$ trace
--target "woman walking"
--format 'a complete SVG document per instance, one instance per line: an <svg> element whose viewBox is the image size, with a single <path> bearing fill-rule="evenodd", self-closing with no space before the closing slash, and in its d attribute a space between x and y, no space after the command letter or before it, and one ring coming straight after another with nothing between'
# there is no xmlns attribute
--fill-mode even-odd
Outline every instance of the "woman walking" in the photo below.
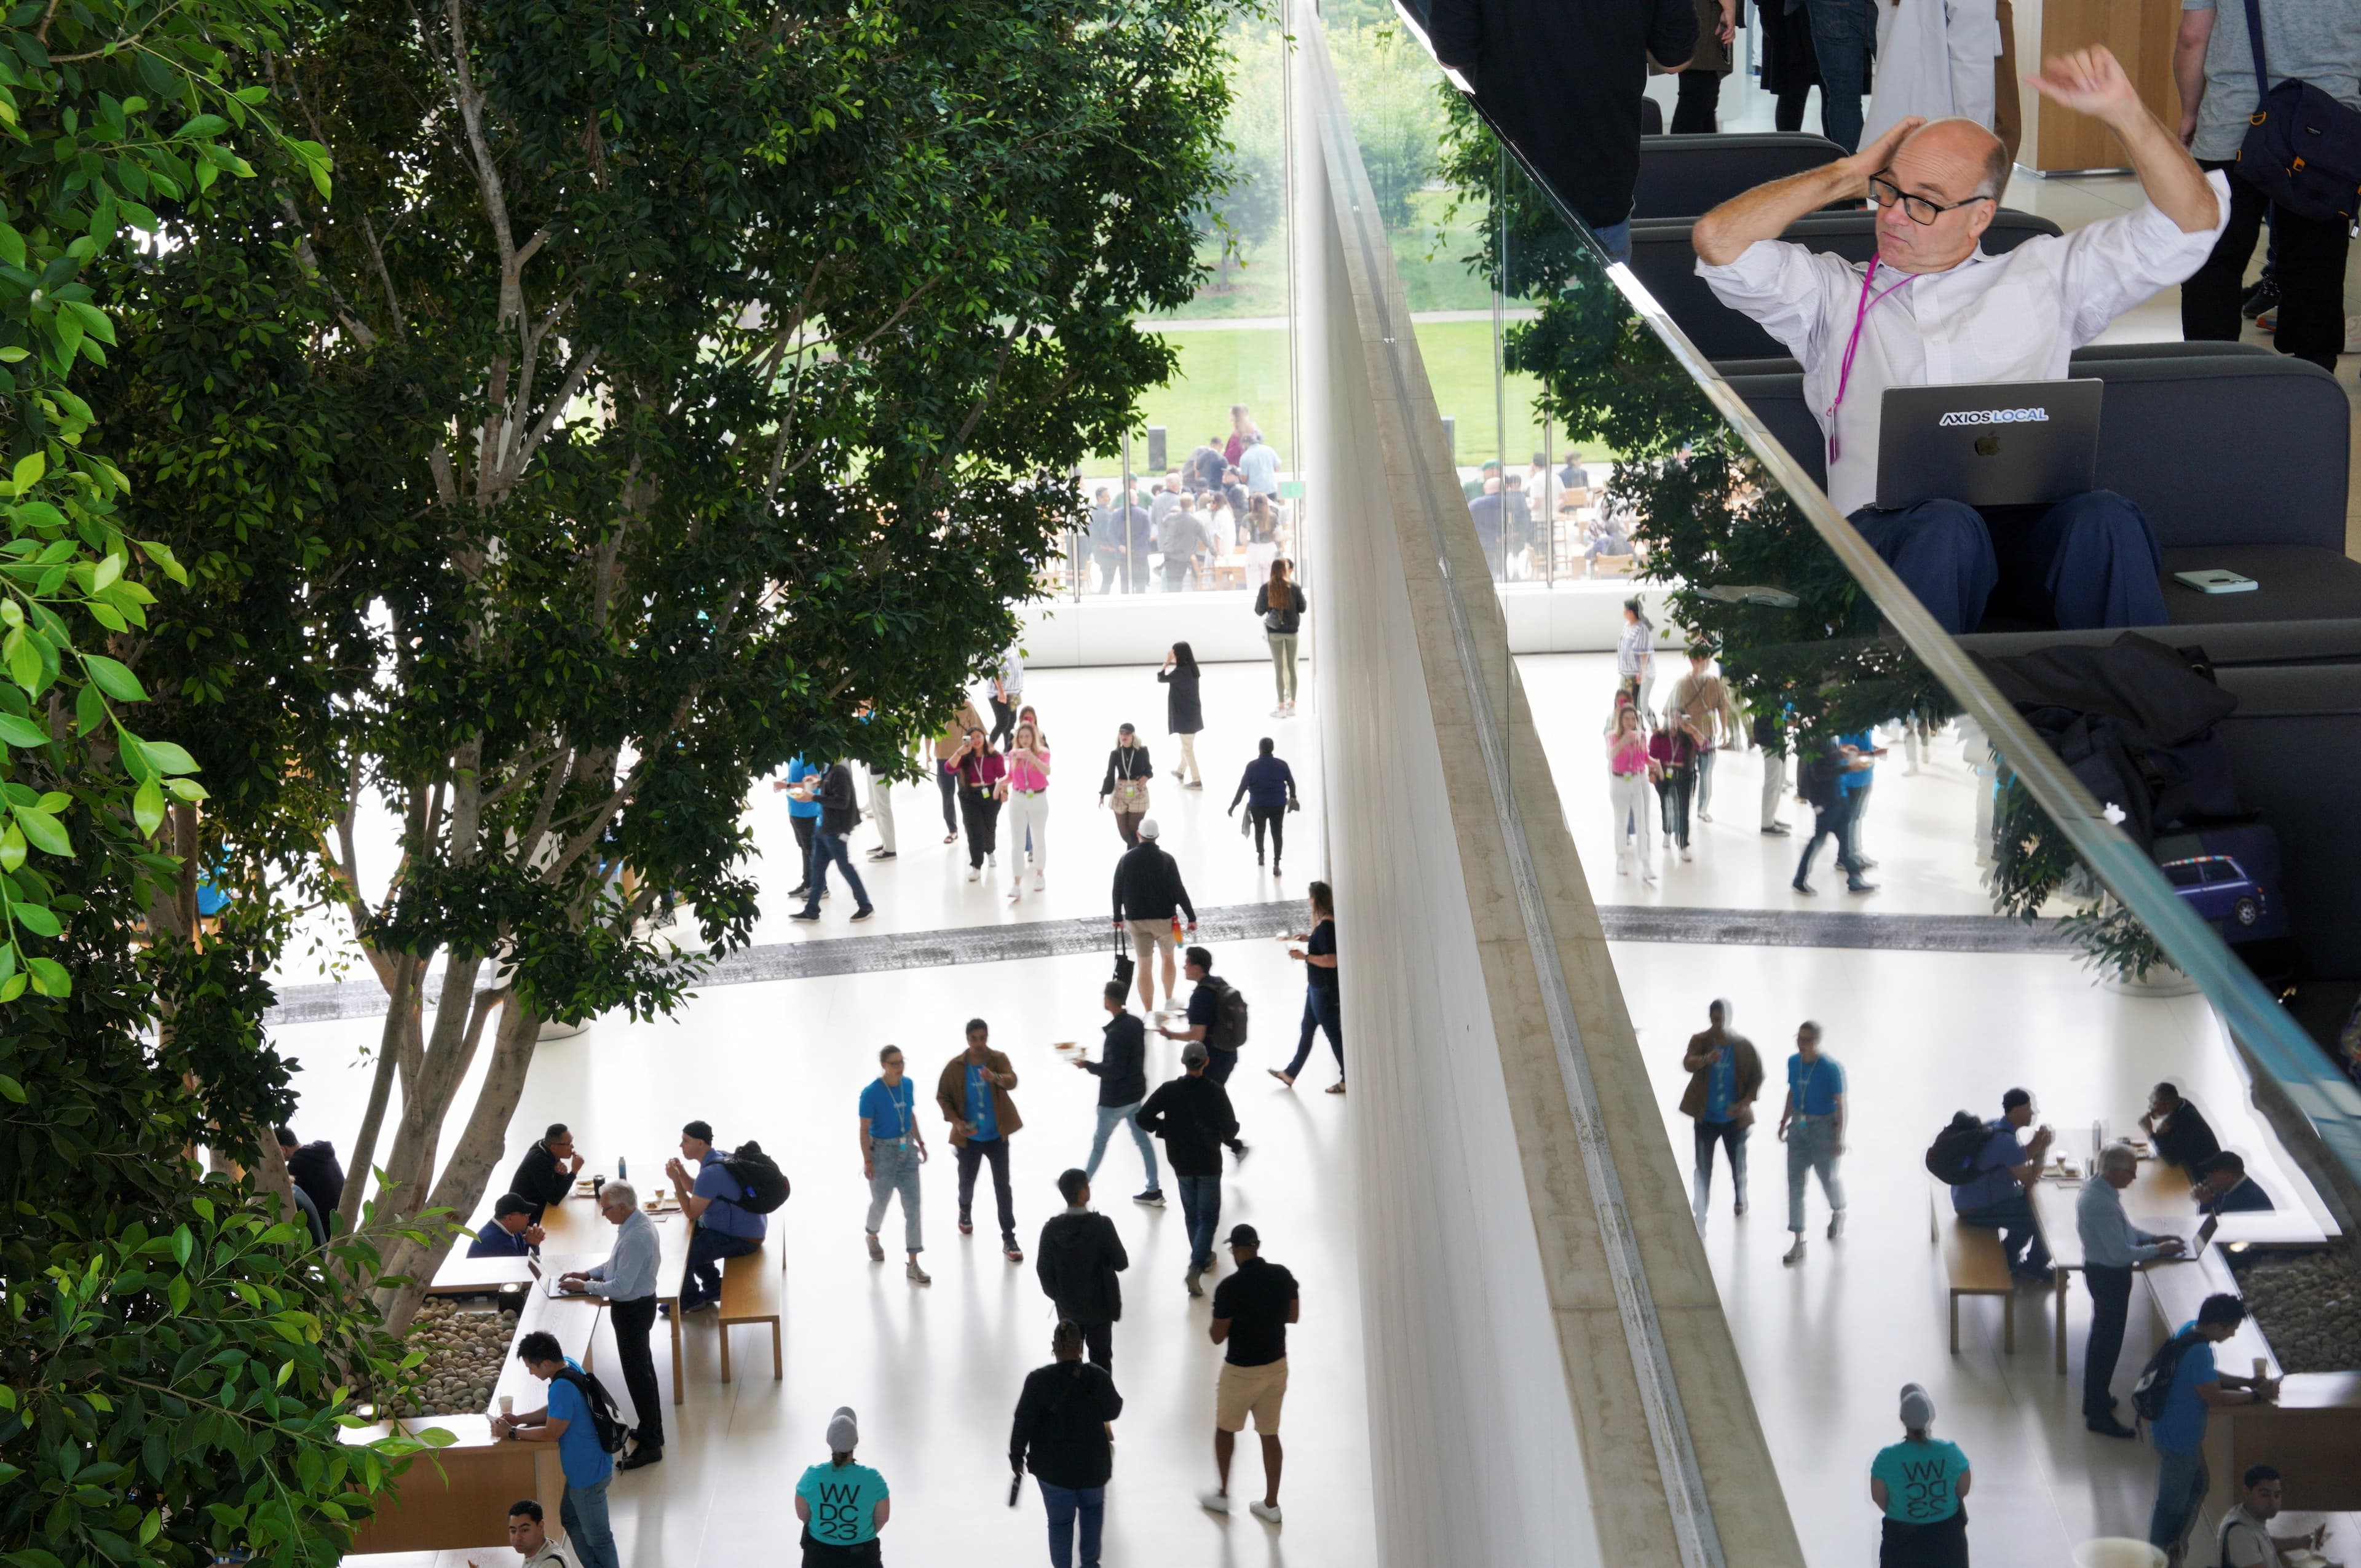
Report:
<svg viewBox="0 0 2361 1568"><path fill-rule="evenodd" d="M1305 943L1303 948L1290 948L1290 957L1306 963L1307 992L1298 1049L1286 1069L1266 1069L1291 1089L1311 1053L1316 1030L1324 1029L1337 1061L1340 1078L1326 1092L1345 1093L1345 1066L1341 1036L1340 994L1332 888L1326 882L1313 881L1308 888L1312 925L1308 932L1292 934L1287 939Z"/></svg>
<svg viewBox="0 0 2361 1568"><path fill-rule="evenodd" d="M1676 846L1681 861L1691 861L1688 823L1690 803L1697 774L1700 748L1696 731L1677 711L1667 712L1664 722L1648 740L1648 751L1659 800L1664 842L1669 852Z"/></svg>
<svg viewBox="0 0 2361 1568"><path fill-rule="evenodd" d="M988 863L996 865L996 829L1007 769L1005 759L992 748L985 729L980 724L971 729L955 762L961 815L964 819L971 867L966 880L980 881L983 868Z"/></svg>
<svg viewBox="0 0 2361 1568"><path fill-rule="evenodd" d="M1009 1452L1012 1469L1019 1477L1029 1469L1041 1493L1048 1519L1049 1554L1053 1568L1073 1568L1079 1535L1079 1557L1083 1568L1099 1568L1105 1491L1112 1472L1113 1448L1110 1422L1120 1415L1124 1402L1107 1372L1083 1359L1085 1337L1081 1324L1061 1319L1052 1333L1053 1363L1030 1372L1024 1384L1012 1425Z"/></svg>
<svg viewBox="0 0 2361 1568"><path fill-rule="evenodd" d="M1636 706L1645 710L1649 704L1649 693L1653 683L1652 625L1644 615L1642 601L1636 596L1623 601L1624 625L1617 645L1617 670L1620 687L1631 694Z"/></svg>
<svg viewBox="0 0 2361 1568"><path fill-rule="evenodd" d="M972 700L967 700L952 722L941 731L932 743L946 828L945 845L958 841L961 826L956 805L958 794L957 760L971 731L983 726L983 721Z"/></svg>
<svg viewBox="0 0 2361 1568"><path fill-rule="evenodd" d="M1100 803L1112 805L1119 834L1127 847L1136 847L1139 841L1136 828L1148 811L1149 800L1148 781L1154 772L1148 748L1139 743L1133 725L1126 723L1120 726L1116 747L1111 751L1099 795Z"/></svg>
<svg viewBox="0 0 2361 1568"><path fill-rule="evenodd" d="M1274 742L1268 737L1258 741L1258 756L1246 764L1227 811L1234 816L1241 798L1247 802L1258 866L1265 862L1265 827L1268 827L1270 863L1274 875L1279 874L1283 852L1283 822L1287 812L1301 808L1294 778L1289 764L1274 755Z"/></svg>
<svg viewBox="0 0 2361 1568"><path fill-rule="evenodd" d="M1935 1411L1931 1399L1919 1385L1908 1384L1901 1391L1899 1417L1905 1428L1905 1440L1878 1451L1871 1465L1871 1497L1883 1514L1878 1568L1967 1568L1969 1562L1963 1502L1971 1488L1971 1470L1965 1453L1955 1444L1928 1436Z"/></svg>
<svg viewBox="0 0 2361 1568"><path fill-rule="evenodd" d="M1615 712L1615 728L1605 743L1610 775L1609 799L1614 827L1617 874L1630 876L1632 856L1631 844L1636 842L1638 861L1644 883L1654 883L1648 788L1653 768L1637 707L1623 704Z"/></svg>
<svg viewBox="0 0 2361 1568"><path fill-rule="evenodd" d="M1008 897L1014 902L1021 897L1027 861L1031 860L1033 891L1043 891L1046 862L1047 792L1051 766L1049 752L1034 721L1019 718L1012 737L1011 749L1004 759L1006 772L1001 784L1008 805L1012 840L1012 875Z"/></svg>
<svg viewBox="0 0 2361 1568"><path fill-rule="evenodd" d="M877 1535L890 1518L890 1493L884 1477L877 1471L852 1462L859 1437L856 1415L849 1406L835 1410L826 1431L830 1460L807 1468L795 1488L796 1512L803 1523L801 1568L878 1568L883 1562Z"/></svg>
<svg viewBox="0 0 2361 1568"><path fill-rule="evenodd" d="M1168 720L1170 731L1180 738L1180 760L1173 776L1178 779L1188 776L1181 787L1202 789L1202 780L1193 748L1196 737L1203 728L1200 671L1188 641L1173 643L1156 678L1168 686Z"/></svg>
<svg viewBox="0 0 2361 1568"><path fill-rule="evenodd" d="M1309 609L1304 591L1292 582L1291 563L1284 557L1273 560L1268 582L1257 590L1253 611L1262 620L1273 663L1279 701L1270 717L1280 718L1291 716L1297 704L1296 652L1301 615Z"/></svg>

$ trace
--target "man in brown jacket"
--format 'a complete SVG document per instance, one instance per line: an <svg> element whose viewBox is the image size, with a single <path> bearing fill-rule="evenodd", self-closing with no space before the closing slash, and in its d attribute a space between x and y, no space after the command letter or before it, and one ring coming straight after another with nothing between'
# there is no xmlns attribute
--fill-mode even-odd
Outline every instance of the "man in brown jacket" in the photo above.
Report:
<svg viewBox="0 0 2361 1568"><path fill-rule="evenodd" d="M1701 645L1688 649L1688 672L1676 682L1673 695L1674 709L1694 728L1698 743L1697 773L1695 796L1697 820L1711 823L1710 806L1715 757L1719 747L1743 745L1748 731L1719 674L1710 673L1711 651Z"/></svg>
<svg viewBox="0 0 2361 1568"><path fill-rule="evenodd" d="M1708 1204L1716 1142L1726 1146L1734 1186L1736 1215L1746 1213L1746 1137L1754 1119L1753 1104L1764 1080L1759 1055L1749 1040L1730 1031L1730 1003L1717 998L1709 1006L1709 1028L1690 1038L1682 1064L1692 1075L1678 1109L1694 1120L1695 1161L1694 1204L1697 1223L1703 1229Z"/></svg>
<svg viewBox="0 0 2361 1568"><path fill-rule="evenodd" d="M972 1234L972 1206L979 1163L989 1159L1005 1258L1020 1264L1025 1255L1017 1242L1008 1162L1008 1139L1023 1124L1009 1092L1018 1080L1007 1057L988 1047L988 1024L977 1017L966 1025L967 1048L945 1066L939 1079L937 1102L950 1125L958 1174L958 1223L961 1234Z"/></svg>

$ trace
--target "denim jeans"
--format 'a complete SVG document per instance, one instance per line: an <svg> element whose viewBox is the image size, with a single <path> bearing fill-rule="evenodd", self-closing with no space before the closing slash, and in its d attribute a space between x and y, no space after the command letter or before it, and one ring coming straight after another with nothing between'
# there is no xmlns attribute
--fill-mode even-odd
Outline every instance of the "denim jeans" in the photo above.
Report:
<svg viewBox="0 0 2361 1568"><path fill-rule="evenodd" d="M986 1139L971 1137L957 1146L955 1160L958 1179L957 1189L959 1218L962 1224L971 1223L973 1194L980 1167L988 1160L1002 1237L1005 1245L1016 1245L1013 1192L1010 1182L1006 1135Z"/></svg>
<svg viewBox="0 0 2361 1568"><path fill-rule="evenodd" d="M2171 1568L2178 1568L2185 1543L2211 1482L2202 1448L2185 1454L2158 1450L2158 1484L2148 1534L2149 1543L2166 1551Z"/></svg>
<svg viewBox="0 0 2361 1568"><path fill-rule="evenodd" d="M1959 1212L1957 1218L1961 1223L2000 1230L2002 1245L2012 1273L2037 1274L2049 1267L2050 1255L2043 1240L2027 1195L2021 1190L2000 1201Z"/></svg>
<svg viewBox="0 0 2361 1568"><path fill-rule="evenodd" d="M923 1249L921 1232L921 1191L919 1175L919 1150L915 1141L906 1138L874 1141L870 1148L873 1174L870 1183L871 1201L865 1223L869 1235L878 1235L891 1197L899 1192L905 1223L906 1250L914 1254Z"/></svg>
<svg viewBox="0 0 2361 1568"><path fill-rule="evenodd" d="M560 1517L575 1563L585 1568L620 1568L609 1521L609 1487L612 1478L611 1468L607 1475L586 1486L568 1480L565 1486Z"/></svg>
<svg viewBox="0 0 2361 1568"><path fill-rule="evenodd" d="M1857 151L1863 126L1863 95L1867 91L1868 62L1876 23L1870 0L1806 0L1807 19L1823 92L1823 122L1827 135L1850 153Z"/></svg>
<svg viewBox="0 0 2361 1568"><path fill-rule="evenodd" d="M1797 1115L1791 1120L1787 1135L1788 1229L1799 1234L1805 1230L1804 1214L1805 1194L1809 1174L1816 1170L1832 1212L1842 1212L1846 1206L1841 1181L1838 1174L1838 1122L1833 1115Z"/></svg>
<svg viewBox="0 0 2361 1568"><path fill-rule="evenodd" d="M1153 1141L1137 1124L1137 1116L1142 1102L1136 1101L1126 1105L1114 1106L1102 1105L1096 1108L1097 1124L1090 1156L1084 1168L1087 1177L1094 1178L1115 1127L1126 1123L1144 1160L1148 1190L1159 1190L1158 1165Z"/></svg>
<svg viewBox="0 0 2361 1568"><path fill-rule="evenodd" d="M851 861L846 838L827 832L823 828L814 834L809 880L811 890L804 912L817 914L820 896L827 889L829 866L832 861L841 871L845 881L853 894L859 909L864 911L872 906L862 883Z"/></svg>
<svg viewBox="0 0 2361 1568"><path fill-rule="evenodd" d="M1746 1144L1750 1126L1735 1121L1712 1122L1700 1117L1694 1123L1693 1135L1695 1159L1694 1182L1694 1211L1702 1222L1709 1201L1716 1144L1726 1147L1731 1170L1735 1202L1741 1205L1746 1201L1747 1183Z"/></svg>
<svg viewBox="0 0 2361 1568"><path fill-rule="evenodd" d="M1201 1271L1211 1266L1213 1260L1213 1246L1221 1211L1221 1179L1218 1175L1207 1176L1175 1175L1191 1250L1190 1267Z"/></svg>
<svg viewBox="0 0 2361 1568"><path fill-rule="evenodd" d="M1631 255L1631 220L1627 218L1623 222L1592 228L1594 236L1611 261L1628 264Z"/></svg>
<svg viewBox="0 0 2361 1568"><path fill-rule="evenodd" d="M1341 1080L1345 1071L1341 1038L1340 992L1307 983L1306 1000L1297 1051L1285 1070L1290 1079L1299 1076L1309 1058L1317 1032L1324 1029L1336 1058Z"/></svg>
<svg viewBox="0 0 2361 1568"><path fill-rule="evenodd" d="M1053 1568L1075 1568L1075 1526L1080 1526L1080 1568L1100 1568L1104 1496L1104 1487L1071 1488L1055 1486L1036 1476L1048 1517L1050 1559Z"/></svg>
<svg viewBox="0 0 2361 1568"><path fill-rule="evenodd" d="M720 1288L719 1265L723 1260L754 1251L763 1245L760 1240L729 1235L701 1227L693 1232L687 1250L686 1274L682 1286L679 1304L682 1310L718 1300Z"/></svg>

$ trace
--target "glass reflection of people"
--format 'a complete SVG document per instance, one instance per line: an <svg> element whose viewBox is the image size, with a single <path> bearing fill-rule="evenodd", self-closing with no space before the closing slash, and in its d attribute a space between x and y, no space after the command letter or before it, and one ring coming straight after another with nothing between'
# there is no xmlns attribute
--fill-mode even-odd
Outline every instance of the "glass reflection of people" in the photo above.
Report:
<svg viewBox="0 0 2361 1568"><path fill-rule="evenodd" d="M1959 119L1905 120L1858 154L1744 193L1709 212L1692 231L1701 275L1722 302L1753 319L1803 361L1805 390L1828 438L1827 493L1936 620L1953 633L1974 630L1997 587L2033 616L2071 629L2163 623L2156 534L2136 503L2112 491L2086 491L2049 505L1978 510L1944 498L1894 510L1875 508L1882 396L1888 387L2064 378L2070 351L2093 339L2114 317L2191 276L2208 256L2229 214L2223 177L2205 174L2140 99L2119 62L2103 47L2051 59L2031 82L2057 107L2097 117L2114 132L2142 184L2146 205L2062 236L2036 236L2001 257L1984 254L1977 240L1993 220L2010 169L2003 144L1984 126ZM1830 203L1869 195L1878 203L1876 257L1859 265L1777 238L1792 222Z"/></svg>

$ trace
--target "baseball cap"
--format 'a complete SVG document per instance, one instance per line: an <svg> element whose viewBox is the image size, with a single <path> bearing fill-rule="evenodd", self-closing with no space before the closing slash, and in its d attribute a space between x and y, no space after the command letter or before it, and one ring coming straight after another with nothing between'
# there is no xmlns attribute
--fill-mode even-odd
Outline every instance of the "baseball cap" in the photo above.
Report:
<svg viewBox="0 0 2361 1568"><path fill-rule="evenodd" d="M1259 1245L1259 1234L1251 1224L1240 1223L1234 1226L1226 1238L1226 1245Z"/></svg>
<svg viewBox="0 0 2361 1568"><path fill-rule="evenodd" d="M1136 829L1137 834L1142 839L1156 839L1159 837L1159 826L1153 817L1145 817L1140 821Z"/></svg>
<svg viewBox="0 0 2361 1568"><path fill-rule="evenodd" d="M1183 1047L1180 1055L1180 1059L1184 1066L1201 1066L1210 1061L1207 1048L1202 1042L1192 1041Z"/></svg>
<svg viewBox="0 0 2361 1568"><path fill-rule="evenodd" d="M832 1453L845 1453L852 1452L858 1444L859 1437L856 1414L851 1407L840 1407L835 1410L828 1425L826 1439L828 1449Z"/></svg>

